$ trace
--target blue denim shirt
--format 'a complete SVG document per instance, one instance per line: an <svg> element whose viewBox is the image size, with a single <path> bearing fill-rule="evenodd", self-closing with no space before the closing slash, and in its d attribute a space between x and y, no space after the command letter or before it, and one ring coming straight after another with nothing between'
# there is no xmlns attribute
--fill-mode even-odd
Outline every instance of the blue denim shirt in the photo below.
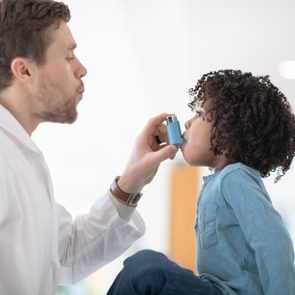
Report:
<svg viewBox="0 0 295 295"><path fill-rule="evenodd" d="M291 240L280 216L273 206L258 171L240 163L236 163L227 166L219 172L204 177L204 184L199 198L198 205L196 226L197 240L197 266L199 274L213 282L224 294L256 295L295 295L295 287L294 253Z"/></svg>

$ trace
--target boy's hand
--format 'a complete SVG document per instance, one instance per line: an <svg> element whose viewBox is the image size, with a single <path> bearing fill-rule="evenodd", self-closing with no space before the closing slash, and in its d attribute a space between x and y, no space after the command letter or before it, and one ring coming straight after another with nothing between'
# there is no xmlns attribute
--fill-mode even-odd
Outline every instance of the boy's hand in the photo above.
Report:
<svg viewBox="0 0 295 295"><path fill-rule="evenodd" d="M168 138L167 139L166 127L163 123L165 119L170 114L163 113L149 120L145 127L137 139L132 153L127 165L123 173L119 179L118 182L119 187L124 191L128 193L139 193L145 185L151 182L154 177L161 162L169 158L173 160L178 150L176 146L167 144ZM163 143L159 144L156 139L155 136L159 137Z"/></svg>

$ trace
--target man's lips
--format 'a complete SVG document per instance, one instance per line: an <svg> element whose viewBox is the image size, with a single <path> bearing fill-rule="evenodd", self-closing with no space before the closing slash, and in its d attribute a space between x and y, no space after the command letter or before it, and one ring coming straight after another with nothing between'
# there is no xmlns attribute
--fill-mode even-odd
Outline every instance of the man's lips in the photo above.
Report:
<svg viewBox="0 0 295 295"><path fill-rule="evenodd" d="M78 93L80 94L84 94L82 93L86 90L85 89L83 81L79 81L81 82L79 89L78 87Z"/></svg>
<svg viewBox="0 0 295 295"><path fill-rule="evenodd" d="M85 90L84 86L82 89L81 87L78 91L79 94L83 94Z"/></svg>
<svg viewBox="0 0 295 295"><path fill-rule="evenodd" d="M81 99L82 101L84 91L85 91L84 87L82 88L80 88L77 93L77 104Z"/></svg>

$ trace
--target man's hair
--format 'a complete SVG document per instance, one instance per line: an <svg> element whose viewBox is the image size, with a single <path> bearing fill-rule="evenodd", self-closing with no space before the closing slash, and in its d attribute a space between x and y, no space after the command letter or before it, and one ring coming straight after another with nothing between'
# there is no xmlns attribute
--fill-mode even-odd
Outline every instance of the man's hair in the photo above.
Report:
<svg viewBox="0 0 295 295"><path fill-rule="evenodd" d="M228 158L234 161L243 163L260 171L262 177L270 176L270 172L277 170L277 175L275 182L279 180L290 167L295 153L295 117L292 113L291 108L284 94L270 82L269 76L261 76L255 77L250 73L243 73L238 70L220 70L205 74L197 83L195 87L190 89L191 101L188 105L193 109L203 107L206 101L205 110L205 119L212 121L211 141L211 149L215 155L224 154Z"/></svg>
<svg viewBox="0 0 295 295"><path fill-rule="evenodd" d="M50 0L2 0L0 3L0 91L10 85L13 78L12 73L10 68L12 60L17 57L26 57L32 59L39 65L44 63L46 51L50 44L51 40L49 32L49 28L55 25L57 29L61 21L68 22L70 19L70 12L67 6L63 3Z"/></svg>

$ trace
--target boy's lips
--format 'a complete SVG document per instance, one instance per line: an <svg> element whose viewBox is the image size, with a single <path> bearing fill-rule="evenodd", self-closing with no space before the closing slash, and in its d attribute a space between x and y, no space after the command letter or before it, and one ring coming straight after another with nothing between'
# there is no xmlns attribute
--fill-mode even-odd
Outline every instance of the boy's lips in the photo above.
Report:
<svg viewBox="0 0 295 295"><path fill-rule="evenodd" d="M183 151L183 149L186 143L186 138L183 134L182 138L183 136L183 143L180 148L181 151Z"/></svg>

